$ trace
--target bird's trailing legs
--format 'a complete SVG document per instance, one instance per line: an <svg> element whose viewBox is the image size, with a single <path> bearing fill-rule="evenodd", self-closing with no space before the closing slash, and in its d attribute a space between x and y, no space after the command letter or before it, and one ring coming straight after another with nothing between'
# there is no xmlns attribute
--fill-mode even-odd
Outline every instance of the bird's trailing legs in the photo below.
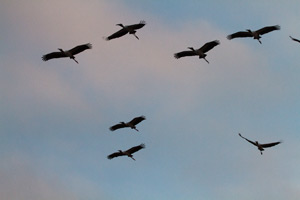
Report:
<svg viewBox="0 0 300 200"><path fill-rule="evenodd" d="M259 40L261 39L257 39L260 44L261 44L263 43Z"/></svg>
<svg viewBox="0 0 300 200"><path fill-rule="evenodd" d="M199 58L199 59L203 58L209 65L209 62L206 58L206 54L202 54L204 55L200 55Z"/></svg>
<svg viewBox="0 0 300 200"><path fill-rule="evenodd" d="M209 61L204 57L203 59L209 64Z"/></svg>
<svg viewBox="0 0 300 200"><path fill-rule="evenodd" d="M134 31L130 31L129 34L133 34L139 41L139 39L135 33L137 32L133 30Z"/></svg>
<svg viewBox="0 0 300 200"><path fill-rule="evenodd" d="M72 59L78 64L79 64L77 60L74 58L76 57L72 58L70 59Z"/></svg>
<svg viewBox="0 0 300 200"><path fill-rule="evenodd" d="M132 154L131 156L128 156L135 161L137 161L133 158Z"/></svg>
<svg viewBox="0 0 300 200"><path fill-rule="evenodd" d="M139 41L139 39L135 33L132 34L135 36Z"/></svg>

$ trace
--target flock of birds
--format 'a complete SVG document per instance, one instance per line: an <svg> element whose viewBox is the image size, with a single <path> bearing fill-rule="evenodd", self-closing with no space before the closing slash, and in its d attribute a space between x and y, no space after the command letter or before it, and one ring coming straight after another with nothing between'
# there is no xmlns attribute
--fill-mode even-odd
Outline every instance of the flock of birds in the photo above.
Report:
<svg viewBox="0 0 300 200"><path fill-rule="evenodd" d="M89 43L77 46L69 50L65 51L59 47L58 52L53 52L42 56L42 60L46 61L57 58L68 57L74 60L78 65L78 61L75 59L75 55L92 48L92 44ZM199 56L199 59L203 58L207 63L209 63L206 58L207 54L206 53L221 43L217 40L213 40L215 41L208 42L198 49L194 49L193 47L188 47L189 51L182 51L174 54L174 57L177 59L184 57L191 56ZM245 31L241 31L228 35L227 38L229 40L237 38L251 37L254 39L258 40L259 43L262 44L260 39L262 35L276 30L280 30L280 26L276 25L274 26L267 26L262 28L255 31L248 29ZM107 41L121 37L127 34L133 34L138 40L139 38L136 34L137 30L142 28L146 25L146 21L140 21L140 23L131 25L124 26L123 24L115 24L121 27L121 29L107 37L103 38ZM136 125L146 119L145 116L137 117L126 123L125 122L121 122L110 127L111 132L115 130L128 127L137 131ZM107 156L108 159L110 159L121 156L127 156L135 160L132 154L146 147L144 143L129 149L125 151L119 150ZM265 147L266 148L272 147L281 143L281 141L263 144L258 143L258 141L254 142L244 137L239 133L240 138L241 137L250 143L256 146L262 155ZM300 40L297 39L290 36L292 40L300 43Z"/></svg>

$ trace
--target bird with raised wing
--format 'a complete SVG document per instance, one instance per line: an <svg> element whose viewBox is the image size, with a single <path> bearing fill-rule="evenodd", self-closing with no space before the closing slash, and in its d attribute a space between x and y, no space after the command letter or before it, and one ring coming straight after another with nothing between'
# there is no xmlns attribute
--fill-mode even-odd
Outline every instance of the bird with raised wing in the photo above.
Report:
<svg viewBox="0 0 300 200"><path fill-rule="evenodd" d="M190 51L184 51L176 53L174 55L175 58L178 59L182 57L191 56L199 56L199 59L203 58L207 63L209 63L207 59L206 58L207 54L206 53L210 50L216 46L220 44L221 43L217 40L215 40L210 42L209 42L205 44L200 48L196 50L192 47L188 47L189 50L190 48Z"/></svg>
<svg viewBox="0 0 300 200"><path fill-rule="evenodd" d="M46 61L52 59L64 57L70 57L68 58L73 59L78 65L78 61L76 60L74 55L80 53L85 50L93 48L91 47L93 46L89 43L81 45L80 45L73 48L69 50L66 51L62 50L64 49L58 48L59 52L54 52L47 54L43 56L42 55L42 60Z"/></svg>
<svg viewBox="0 0 300 200"><path fill-rule="evenodd" d="M108 159L112 159L116 157L123 156L127 156L133 159L134 160L136 159L134 159L132 154L144 148L145 148L145 144L140 144L142 145L135 146L125 151L119 150L117 151L119 152L115 152L107 156Z"/></svg>
<svg viewBox="0 0 300 200"><path fill-rule="evenodd" d="M135 130L138 131L138 129L136 129L136 125L140 123L142 121L146 119L145 116L139 116L141 117L136 117L130 121L126 123L125 122L121 122L118 124L111 126L110 129L112 131L114 131L118 129L123 128L130 127L130 128Z"/></svg>
<svg viewBox="0 0 300 200"><path fill-rule="evenodd" d="M246 31L240 31L227 36L227 39L231 40L232 39L236 38L249 37L253 37L253 39L257 39L261 45L260 37L261 39L261 35L271 32L271 31L280 30L280 26L278 25L274 25L276 26L267 26L255 31L251 31L250 29L246 29Z"/></svg>
<svg viewBox="0 0 300 200"><path fill-rule="evenodd" d="M104 39L108 41L109 40L121 37L127 34L128 33L133 35L138 39L139 39L136 34L136 30L139 29L140 29L146 25L146 22L142 20L142 21L139 22L141 23L130 25L125 26L122 24L117 24L115 25L119 26L123 28L118 31L107 37L104 37Z"/></svg>
<svg viewBox="0 0 300 200"><path fill-rule="evenodd" d="M254 142L244 137L239 133L240 138L241 137L250 143L256 146L260 152L262 156L263 153L261 152L265 150L263 149L266 148L272 147L281 143L282 143L281 141L277 142L262 144L258 143L258 141L256 141Z"/></svg>

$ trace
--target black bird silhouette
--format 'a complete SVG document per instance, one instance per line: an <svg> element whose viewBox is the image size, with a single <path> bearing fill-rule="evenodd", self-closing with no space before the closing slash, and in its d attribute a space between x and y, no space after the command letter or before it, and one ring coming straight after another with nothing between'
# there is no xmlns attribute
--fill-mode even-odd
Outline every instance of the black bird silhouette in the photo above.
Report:
<svg viewBox="0 0 300 200"><path fill-rule="evenodd" d="M253 37L253 39L257 39L261 45L260 37L261 38L260 34L261 35L268 33L275 30L280 30L280 26L278 25L274 25L276 26L267 26L255 31L251 31L250 29L246 29L246 31L243 31L237 32L227 36L228 39L230 40L235 38L248 37Z"/></svg>
<svg viewBox="0 0 300 200"><path fill-rule="evenodd" d="M113 153L107 156L108 159L110 159L121 156L127 156L133 159L134 160L136 159L134 159L132 154L144 148L145 148L145 144L140 144L142 145L135 146L125 151L119 150L118 151L118 152Z"/></svg>
<svg viewBox="0 0 300 200"><path fill-rule="evenodd" d="M263 149L266 148L272 147L281 143L281 141L277 142L262 144L258 143L258 141L256 141L254 142L244 137L239 133L239 136L246 140L250 143L256 146L257 146L257 147L260 152L262 156L263 153L261 152L265 150Z"/></svg>
<svg viewBox="0 0 300 200"><path fill-rule="evenodd" d="M196 50L192 47L187 47L192 51L184 51L176 53L174 55L175 58L178 59L182 57L191 56L199 56L199 59L203 58L207 63L209 63L207 59L205 57L208 55L204 54L216 46L220 44L221 43L217 40L215 40L210 42L209 42L205 44L200 48Z"/></svg>
<svg viewBox="0 0 300 200"><path fill-rule="evenodd" d="M42 60L46 61L51 59L65 57L70 57L68 58L73 59L78 65L78 61L74 59L76 58L73 56L87 49L91 49L92 47L93 46L89 43L81 45L80 45L73 48L69 50L65 51L60 48L57 49L61 51L59 52L54 52L47 54L43 56L42 55Z"/></svg>
<svg viewBox="0 0 300 200"><path fill-rule="evenodd" d="M135 130L138 131L138 129L136 129L136 125L142 121L146 119L145 116L139 116L141 117L137 117L126 123L125 122L121 122L118 124L111 126L110 129L112 131L114 131L121 128L130 127L130 128Z"/></svg>
<svg viewBox="0 0 300 200"><path fill-rule="evenodd" d="M147 23L144 21L140 21L140 23L131 25L124 26L123 24L115 24L118 26L122 27L122 29L105 38L104 36L104 39L108 41L109 40L121 37L127 34L127 33L132 34L138 39L139 39L136 35L136 30L142 28Z"/></svg>

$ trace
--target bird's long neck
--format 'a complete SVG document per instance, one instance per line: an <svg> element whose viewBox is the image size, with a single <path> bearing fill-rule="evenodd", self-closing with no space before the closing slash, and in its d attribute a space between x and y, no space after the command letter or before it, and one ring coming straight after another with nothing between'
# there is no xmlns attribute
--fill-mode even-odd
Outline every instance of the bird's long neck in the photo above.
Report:
<svg viewBox="0 0 300 200"><path fill-rule="evenodd" d="M124 28L124 25L122 24L116 24L119 26L123 28Z"/></svg>

